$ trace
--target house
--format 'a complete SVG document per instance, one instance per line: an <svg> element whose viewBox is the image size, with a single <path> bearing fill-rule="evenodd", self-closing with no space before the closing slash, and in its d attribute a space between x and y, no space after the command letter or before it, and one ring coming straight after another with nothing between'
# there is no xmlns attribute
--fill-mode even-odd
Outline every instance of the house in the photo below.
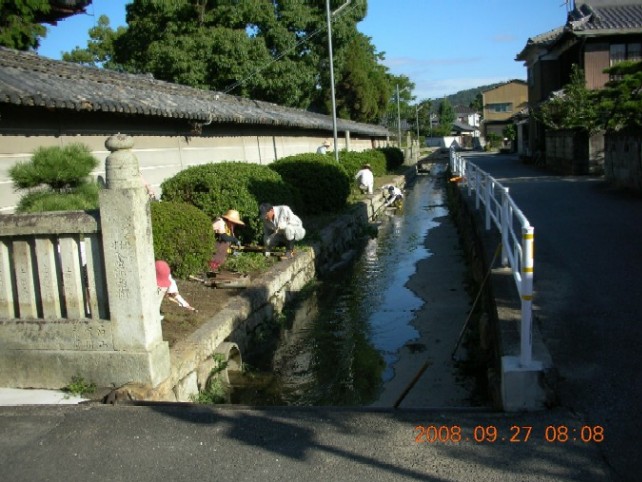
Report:
<svg viewBox="0 0 642 482"><path fill-rule="evenodd" d="M116 133L126 134L135 139L134 153L138 158L144 178L157 193L163 180L190 166L211 162L234 161L268 164L279 158L304 152L314 152L324 139L333 137L333 120L330 116L200 89L160 81L146 75L133 75L44 58L32 53L0 48L0 213L11 213L20 197L14 190L8 172L15 163L28 160L36 148L43 146L62 146L76 142L86 144L100 161L100 168L92 174L104 177L103 164L108 152L104 145L105 139ZM386 127L337 119L338 148L359 151L387 145L389 132Z"/></svg>
<svg viewBox="0 0 642 482"><path fill-rule="evenodd" d="M50 10L45 13L41 12L36 14L35 21L38 23L49 23L54 25L59 21L76 14L82 13L86 13L86 7L92 3L92 0L49 0Z"/></svg>
<svg viewBox="0 0 642 482"><path fill-rule="evenodd" d="M473 108L462 105L456 105L454 109L456 120L466 125L473 127L480 127L480 113L476 112Z"/></svg>
<svg viewBox="0 0 642 482"><path fill-rule="evenodd" d="M454 133L460 137L460 144L463 148L471 149L480 148L479 144L480 132L479 128L480 124L480 114L473 109L473 108L461 105L456 105L454 109L456 119L455 120L452 127Z"/></svg>
<svg viewBox="0 0 642 482"><path fill-rule="evenodd" d="M529 39L521 52L517 54L516 60L524 62L527 69L528 89L528 98L531 111L555 92L561 90L569 82L573 65L578 65L584 72L587 89L601 89L609 80L609 76L604 70L624 60L642 60L642 2L634 0L575 0L569 11L566 22L563 26ZM528 128L530 150L534 153L547 151L545 127L531 118ZM594 151L599 154L603 139L591 139L587 155L591 157L590 152Z"/></svg>
<svg viewBox="0 0 642 482"><path fill-rule="evenodd" d="M526 82L518 79L514 79L489 90L482 92L483 117L482 124L482 134L486 139L490 136L497 136L502 139L506 136L502 133L507 126L513 125L513 116L524 109L528 104L528 90Z"/></svg>

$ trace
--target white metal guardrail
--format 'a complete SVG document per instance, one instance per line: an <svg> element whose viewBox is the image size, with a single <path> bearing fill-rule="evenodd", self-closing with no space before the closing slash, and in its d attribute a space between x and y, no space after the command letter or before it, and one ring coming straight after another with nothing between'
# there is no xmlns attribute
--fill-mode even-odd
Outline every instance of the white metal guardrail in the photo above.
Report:
<svg viewBox="0 0 642 482"><path fill-rule="evenodd" d="M475 196L475 206L478 211L483 204L486 231L491 229L491 222L495 224L501 235L502 249L502 266L510 266L521 301L520 350L520 365L525 368L532 366L532 310L534 254L534 228L509 195L509 189L503 186L496 180L473 163L467 161L453 149L450 149L450 168L452 173L462 178L469 196Z"/></svg>

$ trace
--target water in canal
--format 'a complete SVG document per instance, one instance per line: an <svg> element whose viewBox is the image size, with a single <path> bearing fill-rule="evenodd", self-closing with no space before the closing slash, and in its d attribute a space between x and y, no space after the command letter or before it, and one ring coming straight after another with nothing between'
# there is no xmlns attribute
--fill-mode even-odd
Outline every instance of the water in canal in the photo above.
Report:
<svg viewBox="0 0 642 482"><path fill-rule="evenodd" d="M277 345L269 364L237 379L231 402L236 403L294 405L366 405L375 401L383 383L394 376L392 365L397 359L399 349L419 335L411 322L424 302L405 286L415 271L417 262L431 255L424 247L425 237L430 235L430 229L438 225L436 219L447 215L444 192L436 176L417 176L416 181L406 189L403 208L400 212L388 211L379 215L378 237L369 240L354 263L344 270L318 282L308 294L287 312Z"/></svg>

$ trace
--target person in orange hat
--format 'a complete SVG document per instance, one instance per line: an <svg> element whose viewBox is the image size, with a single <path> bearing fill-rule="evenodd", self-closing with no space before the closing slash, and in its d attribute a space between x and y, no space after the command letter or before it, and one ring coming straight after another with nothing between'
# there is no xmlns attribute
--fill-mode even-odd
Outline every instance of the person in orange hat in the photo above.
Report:
<svg viewBox="0 0 642 482"><path fill-rule="evenodd" d="M170 301L177 303L178 305L191 311L198 311L188 303L180 294L176 283L171 274L171 270L167 262L163 260L157 260L155 264L157 288L164 293Z"/></svg>

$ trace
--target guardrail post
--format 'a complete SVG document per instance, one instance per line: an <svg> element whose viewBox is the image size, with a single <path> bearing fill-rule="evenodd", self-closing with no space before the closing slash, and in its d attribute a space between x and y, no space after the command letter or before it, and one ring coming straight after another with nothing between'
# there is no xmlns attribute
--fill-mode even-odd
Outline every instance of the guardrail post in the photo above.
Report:
<svg viewBox="0 0 642 482"><path fill-rule="evenodd" d="M521 300L521 322L520 365L523 367L529 367L532 362L532 310L533 288L534 256L534 228L531 226L524 226L522 230L521 288L520 292Z"/></svg>
<svg viewBox="0 0 642 482"><path fill-rule="evenodd" d="M490 231L491 227L491 192L494 188L492 182L488 177L489 176L484 176L484 194L485 216L485 229Z"/></svg>
<svg viewBox="0 0 642 482"><path fill-rule="evenodd" d="M509 262L508 255L510 249L509 240L511 229L511 221L509 197L509 189L504 187L503 186L502 191L501 220L502 253L502 257L501 260L502 266L507 266Z"/></svg>

